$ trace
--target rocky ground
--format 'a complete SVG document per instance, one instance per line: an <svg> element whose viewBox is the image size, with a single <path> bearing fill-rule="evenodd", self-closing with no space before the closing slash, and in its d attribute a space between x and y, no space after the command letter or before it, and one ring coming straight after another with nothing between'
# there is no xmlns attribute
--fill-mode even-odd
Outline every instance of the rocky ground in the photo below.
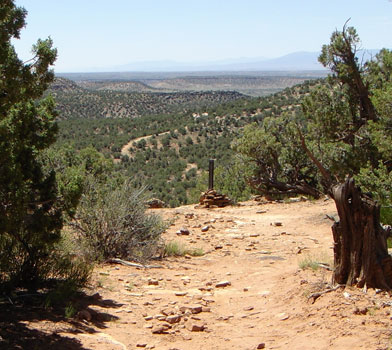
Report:
<svg viewBox="0 0 392 350"><path fill-rule="evenodd" d="M271 203L246 202L234 207L199 209L189 206L172 209L154 209L173 223L165 234L165 240L182 244L191 251L203 249L204 256L169 257L157 262L150 268L107 264L96 269L91 287L86 293L90 296L80 305L78 315L71 319L42 317L24 317L23 330L31 333L31 343L19 343L19 348L32 349L62 349L125 350L141 348L166 350L221 349L390 349L392 345L391 308L392 302L386 293L370 289L366 291L352 288L330 290L331 273L328 269L333 257L332 246L331 221L327 216L336 216L334 204L330 199L315 202ZM3 340L6 349L17 349ZM38 331L41 342L32 339ZM304 268L309 265L315 268Z"/></svg>

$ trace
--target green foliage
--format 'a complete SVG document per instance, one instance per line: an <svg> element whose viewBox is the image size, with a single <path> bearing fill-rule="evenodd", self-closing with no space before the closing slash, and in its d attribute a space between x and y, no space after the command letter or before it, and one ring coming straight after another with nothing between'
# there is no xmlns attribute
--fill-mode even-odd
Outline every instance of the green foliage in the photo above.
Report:
<svg viewBox="0 0 392 350"><path fill-rule="evenodd" d="M1 4L0 19L0 113L0 182L0 282L9 282L12 287L18 285L35 288L44 280L54 275L63 277L61 269L56 271L58 267L53 263L58 257L57 245L61 237L60 233L63 223L62 213L64 209L62 203L58 200L55 172L45 172L40 156L40 153L55 141L58 126L55 122L56 113L53 99L49 96L41 99L44 92L53 80L54 74L49 68L55 61L57 52L52 46L52 39L40 40L32 47L33 58L25 64L18 58L10 40L18 37L25 24L26 11L15 6L14 1L6 0Z"/></svg>
<svg viewBox="0 0 392 350"><path fill-rule="evenodd" d="M45 164L45 168L46 172L55 171L58 190L58 198L61 202L69 218L73 217L84 189L87 177L91 176L102 182L106 181L114 169L114 165L112 161L106 158L92 147L88 147L77 152L70 145L59 147L51 147L42 154L42 158Z"/></svg>
<svg viewBox="0 0 392 350"><path fill-rule="evenodd" d="M200 248L191 249L187 248L182 244L175 241L172 241L165 244L164 249L163 255L167 257L170 256L178 256L176 257L188 255L193 256L202 256L204 255L204 251Z"/></svg>
<svg viewBox="0 0 392 350"><path fill-rule="evenodd" d="M159 216L146 213L145 206L146 197L143 190L135 191L129 182L116 179L101 183L91 176L86 181L85 188L75 215L75 220L71 222L71 226L76 230L80 238L80 243L89 253L92 260L115 258L142 260L148 259L155 255L160 243L160 235L166 229L166 225Z"/></svg>
<svg viewBox="0 0 392 350"><path fill-rule="evenodd" d="M303 114L297 112L293 114L282 113L277 116L264 118L258 127L246 126L242 137L234 144L234 148L248 164L251 176L248 180L252 187L265 194L294 193L310 194L315 196L322 190L330 194L332 186L344 181L347 176L354 176L364 189L385 206L391 205L390 189L392 164L390 160L392 156L391 97L392 55L390 51L384 49L371 61L360 67L355 51L360 40L355 29L345 26L341 32L336 31L332 34L330 44L323 47L319 60L332 71L333 75L312 87L302 101Z"/></svg>
<svg viewBox="0 0 392 350"><path fill-rule="evenodd" d="M138 92L120 91L113 89L108 89L98 90L89 88L85 89L66 79L62 78L57 78L52 86L50 91L56 99L57 107L62 119L70 119L74 118L83 119L110 119L115 118L128 120L137 117L150 115L171 114L171 115L190 111L196 108L210 108L225 102L244 98L245 96L237 92L229 91L220 91L164 92L160 91L148 92ZM80 82L79 85L87 85Z"/></svg>
<svg viewBox="0 0 392 350"><path fill-rule="evenodd" d="M305 258L299 262L299 265L300 269L304 270L306 269L310 269L314 271L317 271L319 268L319 263L316 261L310 258Z"/></svg>
<svg viewBox="0 0 392 350"><path fill-rule="evenodd" d="M218 166L215 170L214 175L214 186L218 192L226 195L234 202L249 200L252 193L251 189L248 185L246 181L247 176L245 172L246 171L244 163L241 159L235 157L227 164L222 164Z"/></svg>
<svg viewBox="0 0 392 350"><path fill-rule="evenodd" d="M298 193L306 195L318 196L317 176L317 171L315 167L307 156L302 150L300 141L297 134L296 120L299 124L301 120L300 114L295 117L283 112L282 116L266 118L262 121L259 127L256 125L249 125L244 128L243 136L233 144L234 150L242 157L244 165L244 173L249 184L258 192L266 195L273 196L284 194Z"/></svg>
<svg viewBox="0 0 392 350"><path fill-rule="evenodd" d="M208 167L208 159L215 158L222 164L230 164L233 154L230 145L234 138L238 136L243 126L252 122L260 123L264 118L278 115L281 108L293 114L300 112L299 102L315 83L309 81L305 83L264 98L245 98L237 99L234 95L211 93L208 98L213 98L205 115L206 108L196 94L189 95L183 101L190 101L194 98L191 109L199 117L194 117L192 113L182 112L191 108L185 107L181 112L168 114L153 114L141 112L142 117L118 118L114 115L110 118L100 118L98 113L89 115L71 118L59 121L60 133L57 146L70 144L79 151L91 145L108 158L121 160L115 166L116 171L125 173L127 177L134 179L135 188L145 185L160 199L170 206L176 206L193 202L195 197L193 191L199 179L199 174ZM91 92L73 85L69 87L56 84L52 87L58 99L65 94L85 95ZM121 148L130 141L144 136L148 136L140 147L135 143L129 151L129 155L120 155ZM70 105L66 102L62 107L61 111L77 110L76 105ZM107 108L110 101L108 96L100 108ZM228 182L237 180L226 176ZM238 193L243 190L238 190L234 197L241 197ZM127 97L123 95L122 106ZM166 95L168 102L173 97ZM221 105L216 106L223 101L229 101ZM118 94L118 104L122 100ZM143 95L133 95L137 99ZM242 176L238 183L243 182ZM193 167L189 172L188 167Z"/></svg>
<svg viewBox="0 0 392 350"><path fill-rule="evenodd" d="M362 168L358 175L357 174L356 179L361 188L365 192L370 193L379 201L381 205L388 205L392 203L392 196L391 192L392 184L392 175L390 171L386 165L381 161L380 162L378 168L373 168L369 163L367 167Z"/></svg>
<svg viewBox="0 0 392 350"><path fill-rule="evenodd" d="M75 315L77 311L75 307L71 303L69 304L65 307L64 314L64 316L67 318L73 318Z"/></svg>
<svg viewBox="0 0 392 350"><path fill-rule="evenodd" d="M300 259L299 263L299 267L304 270L306 269L310 269L316 272L319 268L320 270L320 265L331 267L333 266L333 260L325 253L319 253L317 254L308 254L301 259Z"/></svg>
<svg viewBox="0 0 392 350"><path fill-rule="evenodd" d="M388 170L387 166L380 161L379 167L375 168L369 165L361 170L355 178L357 182L360 186L363 191L370 194L374 199L378 200L381 206L380 220L383 224L392 225L392 211L391 207L392 203L392 196L391 192L392 184L392 174L390 170Z"/></svg>
<svg viewBox="0 0 392 350"><path fill-rule="evenodd" d="M381 207L380 212L380 222L384 224L384 225L388 225L392 226L392 210L391 206L387 206L389 207ZM391 248L392 248L392 247L388 247Z"/></svg>
<svg viewBox="0 0 392 350"><path fill-rule="evenodd" d="M252 193L251 189L246 182L245 166L246 166L242 160L236 157L232 157L227 163L217 162L217 166L214 171L214 188L220 193L227 195L233 202L244 201L249 199ZM198 203L201 193L204 192L208 189L208 172L204 171L201 175L199 175L194 187L190 189L188 196L190 203Z"/></svg>

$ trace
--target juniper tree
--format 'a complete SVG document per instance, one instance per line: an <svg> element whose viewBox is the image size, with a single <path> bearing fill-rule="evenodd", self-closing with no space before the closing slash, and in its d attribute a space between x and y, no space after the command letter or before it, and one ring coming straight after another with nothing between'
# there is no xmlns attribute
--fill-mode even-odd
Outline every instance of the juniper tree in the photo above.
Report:
<svg viewBox="0 0 392 350"><path fill-rule="evenodd" d="M345 25L342 31L334 31L328 45L324 45L319 59L333 74L311 91L302 104L303 113L295 116L284 114L277 118L266 118L259 129L246 128L243 138L237 141L236 149L254 163L253 176L249 178L262 192L293 193L304 193L303 189L309 188L330 194L336 203L340 219L333 227L335 260L334 281L338 283L392 289L392 259L388 254L386 241L388 232L380 225L380 206L376 199L382 204L392 204L390 186L392 182L391 144L392 134L391 101L392 53L384 49L372 60L362 65L358 57L359 38L355 29ZM354 179L361 185L362 190L354 184Z"/></svg>
<svg viewBox="0 0 392 350"><path fill-rule="evenodd" d="M54 244L59 241L62 224L62 210L57 199L55 172L44 173L40 159L40 153L55 141L57 126L55 120L56 114L53 100L50 96L42 98L44 92L53 80L54 74L50 67L55 61L57 53L53 47L51 39L39 40L33 47L31 60L24 62L19 59L11 42L12 39L19 39L21 29L25 26L26 10L16 6L12 0L3 0L0 9L0 183L0 275L3 280L33 286L47 271L46 260L50 254Z"/></svg>

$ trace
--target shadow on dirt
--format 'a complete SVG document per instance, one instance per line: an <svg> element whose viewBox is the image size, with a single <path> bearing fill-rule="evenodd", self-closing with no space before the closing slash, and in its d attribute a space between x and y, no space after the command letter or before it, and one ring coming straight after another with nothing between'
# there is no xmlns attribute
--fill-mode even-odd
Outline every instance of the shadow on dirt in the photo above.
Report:
<svg viewBox="0 0 392 350"><path fill-rule="evenodd" d="M39 350L53 349L60 350L88 350L76 339L61 334L64 333L72 334L83 333L95 333L97 328L101 329L106 328L105 323L119 319L104 310L123 306L112 300L102 300L98 294L91 296L84 294L80 294L67 305L52 307L44 307L47 295L43 293L37 293L31 294L23 293L19 293L12 298L8 297L0 297L0 350L14 350L18 349ZM70 308L70 304L75 315L71 319L65 316L67 307Z"/></svg>

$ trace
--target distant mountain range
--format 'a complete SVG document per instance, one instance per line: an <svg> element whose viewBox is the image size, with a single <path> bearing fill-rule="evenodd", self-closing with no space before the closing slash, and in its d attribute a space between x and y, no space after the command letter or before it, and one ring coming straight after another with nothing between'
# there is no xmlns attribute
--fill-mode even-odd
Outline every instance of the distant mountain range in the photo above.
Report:
<svg viewBox="0 0 392 350"><path fill-rule="evenodd" d="M270 59L264 57L252 58L242 58L203 62L179 62L166 60L164 61L153 61L135 62L124 65L113 67L107 67L107 70L113 71L156 72L184 72L201 71L205 72L212 71L262 71L275 70L282 71L315 70L323 70L322 65L318 63L317 58L320 53L314 52L296 52L278 58Z"/></svg>
<svg viewBox="0 0 392 350"><path fill-rule="evenodd" d="M216 72L251 71L309 71L326 70L318 61L319 52L295 52L279 57L270 59L265 57L253 58L243 58L204 62L179 62L167 60L161 61L151 61L135 62L123 65L112 67L103 67L98 69L94 69L95 72L163 72L207 72L212 71ZM380 50L362 50L358 52L358 57L368 59L376 54Z"/></svg>

